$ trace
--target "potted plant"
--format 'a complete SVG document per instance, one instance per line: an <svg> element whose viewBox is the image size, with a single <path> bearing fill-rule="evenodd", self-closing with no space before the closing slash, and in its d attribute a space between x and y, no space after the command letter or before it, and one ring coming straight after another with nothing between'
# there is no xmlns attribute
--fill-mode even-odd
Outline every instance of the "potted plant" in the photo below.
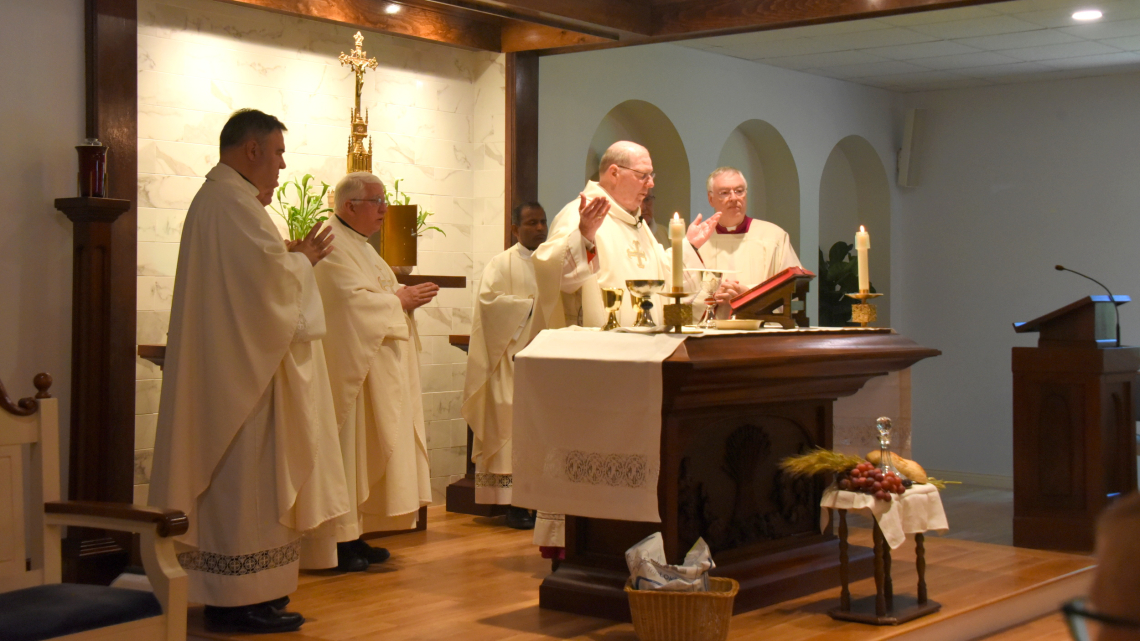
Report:
<svg viewBox="0 0 1140 641"><path fill-rule="evenodd" d="M819 280L820 284L819 301L820 326L843 327L851 323L851 306L855 301L844 294L858 292L858 265L857 258L853 253L854 245L839 240L831 247L827 256L819 249ZM870 292L875 294L875 288L871 284Z"/></svg>
<svg viewBox="0 0 1140 641"><path fill-rule="evenodd" d="M295 179L283 183L275 192L276 204L271 206L272 210L286 221L289 233L289 240L302 240L313 226L328 219L327 214L333 211L325 205L325 197L331 187L322 181L320 194L314 193L316 189L315 180L311 174L305 174L299 181ZM289 204L285 198L291 186L296 193L296 205Z"/></svg>
<svg viewBox="0 0 1140 641"><path fill-rule="evenodd" d="M370 240L385 261L391 266L415 266L417 262L417 238L427 231L433 229L445 235L443 230L433 225L428 225L427 220L433 213L412 204L410 195L400 190L401 179L394 179L390 190L385 186L385 198L388 205L388 209L382 230Z"/></svg>

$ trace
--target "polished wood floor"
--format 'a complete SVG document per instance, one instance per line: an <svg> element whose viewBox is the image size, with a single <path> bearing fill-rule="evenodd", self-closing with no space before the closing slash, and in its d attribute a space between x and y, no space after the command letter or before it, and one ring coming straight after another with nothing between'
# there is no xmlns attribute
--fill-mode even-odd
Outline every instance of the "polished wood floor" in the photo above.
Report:
<svg viewBox="0 0 1140 641"><path fill-rule="evenodd" d="M531 534L503 527L501 520L446 513L441 507L430 508L428 531L395 536L383 540L394 556L386 563L361 574L304 573L291 607L309 620L299 633L242 637L214 635L202 631L200 609L191 609L190 638L219 640L243 638L286 641L431 640L437 639L486 640L585 639L596 641L635 641L632 625L538 609L538 585L550 569L531 544ZM834 641L884 639L987 606L1017 591L1092 565L1088 557L1037 551L945 537L927 537L928 582L931 598L944 604L941 612L897 628L881 628L834 621L825 612L837 603L838 589L831 590L734 617L730 639L743 640ZM992 637L1004 641L1066 638L1053 634L1064 627L1060 619L1045 618ZM915 571L910 546L895 552L895 592L912 594ZM999 537L1001 532L988 533L985 524L971 525L971 515L961 512L961 531L976 537ZM852 585L855 597L873 594L873 582L867 580ZM855 528L852 542L869 546L870 532ZM946 496L951 527L956 525L954 503L964 499ZM989 521L994 506L969 507Z"/></svg>

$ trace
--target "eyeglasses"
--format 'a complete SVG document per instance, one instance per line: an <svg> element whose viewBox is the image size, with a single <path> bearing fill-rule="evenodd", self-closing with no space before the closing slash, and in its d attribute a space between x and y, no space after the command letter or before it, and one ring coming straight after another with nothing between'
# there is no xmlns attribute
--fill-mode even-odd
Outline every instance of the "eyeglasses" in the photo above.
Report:
<svg viewBox="0 0 1140 641"><path fill-rule="evenodd" d="M636 174L639 180L643 183L651 179L655 178L655 172L644 172L633 169L629 167L624 166L615 164L615 166L628 170Z"/></svg>
<svg viewBox="0 0 1140 641"><path fill-rule="evenodd" d="M378 206L386 204L386 200L383 196L378 198L370 199L348 199L352 202L360 202L371 203Z"/></svg>
<svg viewBox="0 0 1140 641"><path fill-rule="evenodd" d="M715 192L716 196L721 199L726 199L734 195L741 198L747 195L747 187L739 187L734 189L722 189Z"/></svg>
<svg viewBox="0 0 1140 641"><path fill-rule="evenodd" d="M1094 630L1102 628L1121 628L1140 632L1140 621L1133 620L1091 611L1086 609L1084 599L1075 599L1064 604L1061 609L1065 617L1072 638L1077 641L1089 641L1098 638L1098 634L1090 633L1090 621Z"/></svg>

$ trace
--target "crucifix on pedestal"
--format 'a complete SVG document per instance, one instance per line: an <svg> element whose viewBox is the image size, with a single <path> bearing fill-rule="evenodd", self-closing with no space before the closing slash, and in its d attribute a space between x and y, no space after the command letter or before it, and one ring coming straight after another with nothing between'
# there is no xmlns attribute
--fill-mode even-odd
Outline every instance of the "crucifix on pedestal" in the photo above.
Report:
<svg viewBox="0 0 1140 641"><path fill-rule="evenodd" d="M371 140L368 134L368 121L367 112L362 116L361 99L365 69L375 69L379 62L374 58L367 58L366 52L362 49L363 35L358 31L354 36L355 48L347 54L342 52L338 58L342 65L351 66L355 75L355 105L351 114L351 132L348 145L347 172L372 171L372 149ZM364 149L364 140L368 136L368 150Z"/></svg>

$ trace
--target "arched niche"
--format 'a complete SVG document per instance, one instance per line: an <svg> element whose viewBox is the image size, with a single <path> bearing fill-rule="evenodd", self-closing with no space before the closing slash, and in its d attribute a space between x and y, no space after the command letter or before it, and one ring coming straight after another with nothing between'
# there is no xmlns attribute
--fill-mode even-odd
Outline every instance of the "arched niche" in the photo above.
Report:
<svg viewBox="0 0 1140 641"><path fill-rule="evenodd" d="M878 307L878 326L890 326L890 263L891 257L890 192L887 174L877 152L867 140L856 134L844 138L834 147L825 164L820 183L819 212L819 229L820 247L826 255L832 245L839 240L854 244L854 236L860 225L864 225L871 236L871 248L869 254L870 280L876 291L888 295L874 302Z"/></svg>
<svg viewBox="0 0 1140 641"><path fill-rule="evenodd" d="M654 215L658 225L658 232L667 234L668 220L675 211L688 221L690 211L690 174L688 158L681 138L668 116L652 103L640 100L628 100L614 107L600 122L592 138L585 160L585 177L589 180L598 180L598 163L605 150L613 143L622 140L635 142L647 148L651 156L656 174L654 191L655 199Z"/></svg>
<svg viewBox="0 0 1140 641"><path fill-rule="evenodd" d="M783 137L774 126L762 120L754 119L743 123L733 130L724 144L718 159L718 166L731 166L740 170L748 183L748 213L750 217L772 222L788 232L793 246L799 254L800 216L800 189L798 171L790 149Z"/></svg>

